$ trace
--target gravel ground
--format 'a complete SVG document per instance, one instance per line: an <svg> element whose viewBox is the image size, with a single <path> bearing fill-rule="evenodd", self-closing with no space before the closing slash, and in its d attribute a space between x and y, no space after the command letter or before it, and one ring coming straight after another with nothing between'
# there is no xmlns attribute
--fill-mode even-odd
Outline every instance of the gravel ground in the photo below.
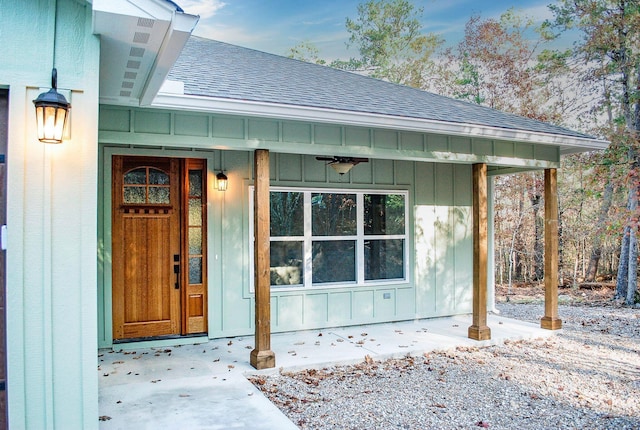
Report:
<svg viewBox="0 0 640 430"><path fill-rule="evenodd" d="M377 362L367 358L362 364L252 378L253 382L301 429L467 429L482 428L505 429L640 429L640 310L610 306L560 306L560 314L564 323L563 332L551 338L509 342L503 345L481 348L460 348L450 351L436 351L423 356ZM497 305L502 316L538 322L543 313L542 305L535 304L504 304Z"/></svg>

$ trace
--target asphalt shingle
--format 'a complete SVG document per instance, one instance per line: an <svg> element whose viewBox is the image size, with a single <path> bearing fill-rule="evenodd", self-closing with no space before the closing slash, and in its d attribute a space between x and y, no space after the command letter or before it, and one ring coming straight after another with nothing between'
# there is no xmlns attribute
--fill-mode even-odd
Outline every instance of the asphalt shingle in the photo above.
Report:
<svg viewBox="0 0 640 430"><path fill-rule="evenodd" d="M167 78L184 82L185 94L190 95L318 108L342 111L377 114L461 124L472 124L514 130L520 130L591 139L590 136L561 127L424 91L352 73L203 38L192 36Z"/></svg>

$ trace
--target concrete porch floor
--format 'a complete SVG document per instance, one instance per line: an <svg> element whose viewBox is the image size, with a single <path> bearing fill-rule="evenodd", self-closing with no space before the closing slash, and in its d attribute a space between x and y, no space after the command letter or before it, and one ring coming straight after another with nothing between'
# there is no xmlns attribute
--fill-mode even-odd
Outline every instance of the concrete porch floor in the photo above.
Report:
<svg viewBox="0 0 640 430"><path fill-rule="evenodd" d="M361 362L367 354L376 360L423 354L428 351L452 349L461 346L483 346L503 343L506 339L513 340L551 336L556 332L541 329L538 325L489 314L488 324L492 331L492 340L478 342L467 338L467 330L472 317L466 316L427 319L404 322L272 334L271 345L276 357L276 369L256 371L249 365L249 355L253 347L253 336L219 339L195 345L117 351L101 350L98 357L99 399L100 429L265 429L284 430L297 428L246 379L247 375L306 369Z"/></svg>

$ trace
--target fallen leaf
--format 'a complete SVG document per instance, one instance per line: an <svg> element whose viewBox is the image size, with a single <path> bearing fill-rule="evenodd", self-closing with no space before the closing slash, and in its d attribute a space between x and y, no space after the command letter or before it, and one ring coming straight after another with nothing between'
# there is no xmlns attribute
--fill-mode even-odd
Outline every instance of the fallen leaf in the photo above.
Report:
<svg viewBox="0 0 640 430"><path fill-rule="evenodd" d="M152 380L151 383L156 383L161 381L161 379L156 379L158 380Z"/></svg>
<svg viewBox="0 0 640 430"><path fill-rule="evenodd" d="M480 422L476 423L476 426L484 428L489 428L489 424L483 421L478 421Z"/></svg>
<svg viewBox="0 0 640 430"><path fill-rule="evenodd" d="M230 340L227 345L230 346L233 344L232 340L231 342Z"/></svg>
<svg viewBox="0 0 640 430"><path fill-rule="evenodd" d="M122 364L125 362L123 361L115 361L111 364Z"/></svg>

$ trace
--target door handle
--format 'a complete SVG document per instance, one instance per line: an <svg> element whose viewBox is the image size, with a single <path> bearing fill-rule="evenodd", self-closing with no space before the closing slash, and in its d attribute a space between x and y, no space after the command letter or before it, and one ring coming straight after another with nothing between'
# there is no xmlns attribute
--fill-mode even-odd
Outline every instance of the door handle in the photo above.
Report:
<svg viewBox="0 0 640 430"><path fill-rule="evenodd" d="M178 264L174 265L174 272L176 275L175 289L180 289L180 266L181 265Z"/></svg>

